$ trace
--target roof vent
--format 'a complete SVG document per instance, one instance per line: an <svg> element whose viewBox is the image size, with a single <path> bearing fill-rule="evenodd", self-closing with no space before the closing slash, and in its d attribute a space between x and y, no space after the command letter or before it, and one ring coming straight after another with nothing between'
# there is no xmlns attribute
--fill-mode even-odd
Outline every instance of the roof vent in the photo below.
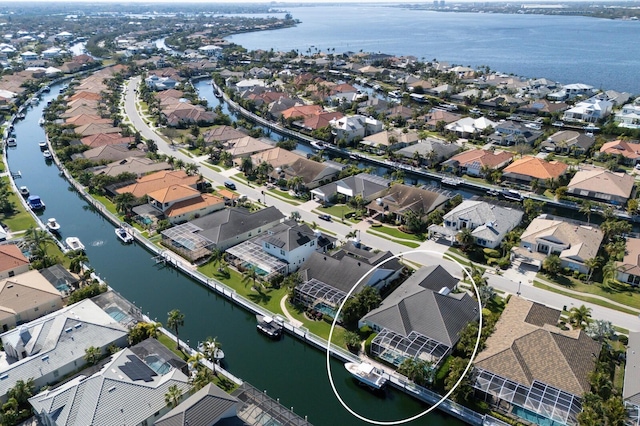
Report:
<svg viewBox="0 0 640 426"><path fill-rule="evenodd" d="M109 388L108 391L108 392L112 392L116 390L116 386L113 386Z"/></svg>

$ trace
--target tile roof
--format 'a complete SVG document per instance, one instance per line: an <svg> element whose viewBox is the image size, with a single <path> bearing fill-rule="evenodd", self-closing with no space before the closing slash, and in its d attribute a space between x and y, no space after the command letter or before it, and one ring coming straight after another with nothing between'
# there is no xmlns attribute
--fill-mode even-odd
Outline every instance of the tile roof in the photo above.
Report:
<svg viewBox="0 0 640 426"><path fill-rule="evenodd" d="M83 125L91 123L97 123L106 124L113 123L113 120L106 118L102 118L98 115L94 114L80 114L68 118L64 121L68 124L73 124L77 126Z"/></svg>
<svg viewBox="0 0 640 426"><path fill-rule="evenodd" d="M149 193L147 195L157 201L161 203L168 203L187 197L191 197L195 196L200 195L200 191L190 186L182 184L174 184Z"/></svg>
<svg viewBox="0 0 640 426"><path fill-rule="evenodd" d="M542 327L526 322L534 303L518 297L512 297L497 323L494 332L486 341L486 349L477 356L474 366L530 387L534 380L547 384L580 397L589 390L588 374L595 368L595 360L602 346L580 330L564 332L552 324L547 324Z"/></svg>
<svg viewBox="0 0 640 426"><path fill-rule="evenodd" d="M389 146L393 144L403 143L404 144L409 144L418 143L419 137L416 131L409 131L405 133L400 129L391 129L389 130L385 130L365 137L362 141L366 141L375 146ZM391 143L391 138L395 138L395 142Z"/></svg>
<svg viewBox="0 0 640 426"><path fill-rule="evenodd" d="M22 252L18 246L14 244L4 244L0 246L0 271L5 271L29 264L28 260L22 253Z"/></svg>
<svg viewBox="0 0 640 426"><path fill-rule="evenodd" d="M568 190L581 191L587 191L604 194L608 194L623 198L629 198L633 190L635 180L633 176L623 172L616 173L606 169L595 167L590 167L577 171L567 186Z"/></svg>
<svg viewBox="0 0 640 426"><path fill-rule="evenodd" d="M238 399L224 392L214 384L210 383L195 393L187 399L155 422L153 426L210 426L215 424L224 416L228 415L231 409L234 413L239 402Z"/></svg>
<svg viewBox="0 0 640 426"><path fill-rule="evenodd" d="M165 396L171 386L175 385L185 394L190 388L187 376L179 370L174 369L163 375L157 374L130 350L126 348L114 355L111 361L96 373L90 376L80 376L54 389L45 391L28 399L36 411L55 418L56 425L74 425L113 426L116 422L128 425L138 425L166 407ZM129 376L129 367L134 365L138 370L150 373L150 380L137 379L137 376Z"/></svg>
<svg viewBox="0 0 640 426"><path fill-rule="evenodd" d="M143 176L137 179L137 182L133 184L119 188L115 191L119 194L130 192L138 198L142 196L168 187L172 185L180 185L195 186L200 176L190 176L182 170L178 170L176 171L162 171Z"/></svg>
<svg viewBox="0 0 640 426"><path fill-rule="evenodd" d="M249 136L245 136L241 138L229 140L225 142L225 150L230 153L233 157L237 157L255 154L255 153L273 148L273 145L254 138Z"/></svg>
<svg viewBox="0 0 640 426"><path fill-rule="evenodd" d="M230 126L218 126L211 129L207 131L203 134L204 141L207 143L213 143L213 141L217 141L224 142L229 140L241 138L247 135L246 134Z"/></svg>
<svg viewBox="0 0 640 426"><path fill-rule="evenodd" d="M625 254L623 260L620 262L616 262L616 270L620 272L640 276L640 238L635 238L627 237L626 239Z"/></svg>
<svg viewBox="0 0 640 426"><path fill-rule="evenodd" d="M97 134L106 134L115 133L120 134L121 129L118 127L114 127L110 121L105 123L99 123L91 122L87 124L81 125L75 128L74 132L82 136L89 136Z"/></svg>
<svg viewBox="0 0 640 426"><path fill-rule="evenodd" d="M136 149L129 149L128 145L113 144L115 145L104 145L89 149L76 156L72 156L72 158L76 158L80 157L93 160L94 161L102 161L102 160L110 162L115 161L120 161L130 157L141 157L145 156L145 153Z"/></svg>
<svg viewBox="0 0 640 426"><path fill-rule="evenodd" d="M319 162L302 157L300 157L288 165L284 165L280 167L281 171L274 170L271 175L275 177L281 177L288 180L292 179L294 177L299 177L303 179L304 184L308 186L315 182L318 182L322 180L327 180L337 175L341 169L328 162Z"/></svg>
<svg viewBox="0 0 640 426"><path fill-rule="evenodd" d="M626 360L623 393L623 399L628 401L636 405L640 406L640 380L638 380L640 373L640 332L630 332L626 355Z"/></svg>
<svg viewBox="0 0 640 426"><path fill-rule="evenodd" d="M139 177L146 174L164 170L171 170L172 166L165 162L158 162L146 157L132 157L110 163L104 166L98 166L91 169L94 174L103 174L111 176L116 176L122 173L131 173L135 174Z"/></svg>
<svg viewBox="0 0 640 426"><path fill-rule="evenodd" d="M528 176L539 180L556 179L566 173L568 169L568 165L557 161L546 161L536 157L527 156L516 160L503 170L503 174L516 174Z"/></svg>
<svg viewBox="0 0 640 426"><path fill-rule="evenodd" d="M605 153L613 155L621 155L629 159L636 160L640 159L640 143L637 141L616 140L604 143L600 150L601 153Z"/></svg>
<svg viewBox="0 0 640 426"><path fill-rule="evenodd" d="M118 133L100 133L84 137L81 140L82 143L92 148L108 145L116 145L129 144L134 141L134 137L124 137Z"/></svg>
<svg viewBox="0 0 640 426"><path fill-rule="evenodd" d="M275 168L290 164L302 157L300 155L279 147L278 147L263 151L262 151L251 156L252 161L254 165L258 165L262 162L266 162L270 164Z"/></svg>
<svg viewBox="0 0 640 426"><path fill-rule="evenodd" d="M225 205L224 199L210 194L203 193L195 197L185 200L177 202L166 210L164 214L168 217L173 217L183 215L188 213L205 209L212 206L218 206L221 210Z"/></svg>
<svg viewBox="0 0 640 426"><path fill-rule="evenodd" d="M478 303L466 293L457 293L439 292L444 288L451 290L457 285L458 281L439 265L420 268L387 297L383 301L381 305L367 314L362 320L393 331L406 337L413 331L417 332L451 348L457 343L460 331L470 322L478 318Z"/></svg>
<svg viewBox="0 0 640 426"><path fill-rule="evenodd" d="M480 149L472 149L460 153L454 156L447 161L452 162L458 162L460 167L468 167L473 166L481 169L484 166L495 168L511 160L514 155L507 151L492 151Z"/></svg>
<svg viewBox="0 0 640 426"><path fill-rule="evenodd" d="M272 223L281 221L285 216L273 206L269 207L253 212L243 208L231 208L218 211L194 220L189 223L201 229L199 234L215 243L221 243L239 235Z"/></svg>
<svg viewBox="0 0 640 426"><path fill-rule="evenodd" d="M366 208L377 211L403 214L410 210L416 213L421 213L425 215L438 208L448 201L450 197L438 192L402 184L395 183L380 196L380 202L375 200L368 204Z"/></svg>
<svg viewBox="0 0 640 426"><path fill-rule="evenodd" d="M12 316L40 307L50 300L52 304L60 306L62 296L58 290L37 270L32 270L0 281L0 315L5 316L4 313Z"/></svg>

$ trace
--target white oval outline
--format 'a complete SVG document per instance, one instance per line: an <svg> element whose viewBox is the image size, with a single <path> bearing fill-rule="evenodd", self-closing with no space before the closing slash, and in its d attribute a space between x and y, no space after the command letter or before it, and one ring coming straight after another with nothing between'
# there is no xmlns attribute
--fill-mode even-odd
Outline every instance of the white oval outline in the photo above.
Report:
<svg viewBox="0 0 640 426"><path fill-rule="evenodd" d="M364 279L369 274L390 260L398 258L408 254L417 253L434 254L438 257L444 258L445 254L430 250L419 249L402 252L386 259L364 274L354 285L350 290L339 307L331 326L328 341L326 353L326 364L327 372L332 391L342 406L351 414L358 419L371 424L386 426L400 425L417 419L429 413L435 409L447 399L460 384L469 370L476 355L479 345L481 337L483 321L483 316L481 303L478 288L469 271L460 263L455 258L448 256L445 260L450 260L457 264L471 281L478 301L479 323L477 339L470 360L463 373L453 387L438 401L426 410L409 418L391 421L382 421L370 419L361 415L350 408L342 399L337 391L331 373L330 358L330 348L333 332L342 309L345 303L354 290Z"/></svg>

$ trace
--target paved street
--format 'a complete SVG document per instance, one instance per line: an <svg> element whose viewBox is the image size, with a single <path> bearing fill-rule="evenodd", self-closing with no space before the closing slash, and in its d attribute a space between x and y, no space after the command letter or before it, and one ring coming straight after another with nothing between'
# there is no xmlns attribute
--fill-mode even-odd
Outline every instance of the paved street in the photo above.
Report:
<svg viewBox="0 0 640 426"><path fill-rule="evenodd" d="M415 253L403 255L403 259L421 265L440 264L456 277L461 277L460 268L453 262L442 259L442 255L449 247L444 244L440 244L430 240L422 243L418 249L412 249L384 238L367 233L368 223L364 221L358 224L344 223L337 221L326 222L319 219L312 211L318 204L311 201L295 206L272 196L261 187L249 186L235 180L238 192L254 200L266 201L266 205L272 205L288 216L296 210L303 220L309 223L316 222L321 227L336 234L339 239L343 240L347 234L354 230L360 231L359 236L361 243L379 250L387 250L397 254L415 250L427 250L434 253ZM489 284L498 290L509 292L515 295L518 290L518 282L522 282L520 292L522 297L561 309L565 306L569 308L584 304L592 309L592 318L605 319L619 326L634 331L640 331L640 318L611 309L588 303L532 286L532 277L513 269L501 276L487 274ZM194 158L184 154L175 147L169 144L143 121L136 108L136 89L140 82L140 76L131 79L125 90L124 103L125 112L132 124L145 138L155 141L160 152L188 162L201 163L206 157ZM220 185L237 171L233 169L217 172L208 167L201 165L198 170L206 178Z"/></svg>

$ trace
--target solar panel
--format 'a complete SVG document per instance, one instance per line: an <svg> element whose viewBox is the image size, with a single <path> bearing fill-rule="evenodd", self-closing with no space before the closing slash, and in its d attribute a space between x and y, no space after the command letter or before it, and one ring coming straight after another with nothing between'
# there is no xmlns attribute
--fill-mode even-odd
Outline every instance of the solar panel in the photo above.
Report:
<svg viewBox="0 0 640 426"><path fill-rule="evenodd" d="M135 355L127 355L128 360L123 365L119 367L122 372L129 377L130 380L135 381L142 380L146 382L150 382L154 380L152 378L158 374L154 371Z"/></svg>

